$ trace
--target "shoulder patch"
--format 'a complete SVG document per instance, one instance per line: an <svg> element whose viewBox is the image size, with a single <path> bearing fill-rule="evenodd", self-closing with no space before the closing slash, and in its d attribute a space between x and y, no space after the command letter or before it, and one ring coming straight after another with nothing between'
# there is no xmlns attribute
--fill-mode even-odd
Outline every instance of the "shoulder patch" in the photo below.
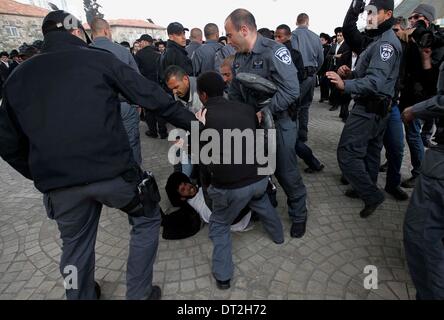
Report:
<svg viewBox="0 0 444 320"><path fill-rule="evenodd" d="M290 65L292 64L292 60L291 55L289 51L286 47L282 47L276 51L275 56L278 60L288 65Z"/></svg>
<svg viewBox="0 0 444 320"><path fill-rule="evenodd" d="M387 61L392 57L395 51L392 45L388 44L382 44L380 47L380 54L382 61L386 62Z"/></svg>

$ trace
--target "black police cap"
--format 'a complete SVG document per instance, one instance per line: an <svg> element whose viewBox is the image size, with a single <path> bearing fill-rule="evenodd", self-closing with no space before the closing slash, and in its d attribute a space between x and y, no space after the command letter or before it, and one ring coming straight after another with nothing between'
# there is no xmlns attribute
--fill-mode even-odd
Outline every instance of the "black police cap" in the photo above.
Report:
<svg viewBox="0 0 444 320"><path fill-rule="evenodd" d="M42 28L43 36L50 32L55 31L68 31L76 29L83 29L80 21L73 15L65 11L61 10L56 10L58 11L53 11L48 14L44 19L42 24Z"/></svg>
<svg viewBox="0 0 444 320"><path fill-rule="evenodd" d="M189 29L184 27L181 23L177 22L173 22L168 25L167 30L168 35L177 34L181 34L186 31L189 31Z"/></svg>

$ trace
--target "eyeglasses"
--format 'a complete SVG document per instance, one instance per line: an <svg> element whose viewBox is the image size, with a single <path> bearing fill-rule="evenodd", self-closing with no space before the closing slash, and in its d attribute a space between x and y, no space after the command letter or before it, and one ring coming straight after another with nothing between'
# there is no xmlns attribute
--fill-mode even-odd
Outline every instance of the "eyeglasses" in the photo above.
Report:
<svg viewBox="0 0 444 320"><path fill-rule="evenodd" d="M396 33L401 29L396 28L391 29Z"/></svg>
<svg viewBox="0 0 444 320"><path fill-rule="evenodd" d="M407 19L410 20L417 20L422 17L423 17L425 16L418 14L416 14L411 16Z"/></svg>

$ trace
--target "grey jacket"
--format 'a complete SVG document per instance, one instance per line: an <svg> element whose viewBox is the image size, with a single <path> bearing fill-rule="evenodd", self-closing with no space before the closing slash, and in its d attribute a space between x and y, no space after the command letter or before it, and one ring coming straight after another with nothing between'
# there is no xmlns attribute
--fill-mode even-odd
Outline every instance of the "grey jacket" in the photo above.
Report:
<svg viewBox="0 0 444 320"><path fill-rule="evenodd" d="M219 72L215 66L215 57L217 52L223 48L223 45L214 40L208 40L205 44L199 47L194 53L192 58L194 74L196 77L203 73L210 71L215 71Z"/></svg>
<svg viewBox="0 0 444 320"><path fill-rule="evenodd" d="M398 79L402 53L402 47L400 42L394 32L390 29L373 41L360 55L359 60L353 73L353 80L345 80L345 93L352 94L360 97L385 96L393 98L395 94L395 86Z"/></svg>
<svg viewBox="0 0 444 320"><path fill-rule="evenodd" d="M125 102L121 102L121 115L130 143L130 145L133 151L134 160L140 165L142 161L140 141L139 123L140 117L138 112L135 106L132 106ZM114 54L118 59L132 67L135 70L140 73L136 62L129 50L122 46L113 42L105 37L96 37L90 46L106 50Z"/></svg>
<svg viewBox="0 0 444 320"><path fill-rule="evenodd" d="M276 93L272 98L268 106L273 114L288 110L288 108L300 97L300 91L298 75L296 67L292 62L291 53L285 46L258 34L257 40L251 53L237 53L233 64L234 78L229 90L229 99L256 106L258 101L254 97L243 90L241 84L236 78L237 74L242 72L256 74L273 82L277 85L278 89Z"/></svg>
<svg viewBox="0 0 444 320"><path fill-rule="evenodd" d="M202 46L203 45L197 42L193 41L185 48L185 49L187 53L189 58L192 59L193 56L195 52L198 48Z"/></svg>
<svg viewBox="0 0 444 320"><path fill-rule="evenodd" d="M314 67L319 70L323 64L324 60L324 53L323 49L322 44L318 35L308 29L309 28L304 26L300 26L292 32L291 43L293 48L297 50L301 53L304 63L304 67Z"/></svg>
<svg viewBox="0 0 444 320"><path fill-rule="evenodd" d="M203 105L199 98L197 91L197 85L196 78L194 77L189 77L190 79L190 96L188 101L185 101L181 99L177 96L176 95L174 96L175 100L181 102L187 110L193 113L194 114L202 109Z"/></svg>

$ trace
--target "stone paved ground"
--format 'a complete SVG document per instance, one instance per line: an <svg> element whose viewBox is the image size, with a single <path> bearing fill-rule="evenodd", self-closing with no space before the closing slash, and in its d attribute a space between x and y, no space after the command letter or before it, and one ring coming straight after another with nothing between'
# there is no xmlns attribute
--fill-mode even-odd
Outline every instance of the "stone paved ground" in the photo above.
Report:
<svg viewBox="0 0 444 320"><path fill-rule="evenodd" d="M310 143L321 161L326 164L326 171L320 174L303 176L308 192L309 221L307 234L303 240L294 240L289 237L289 222L282 190L279 194L279 208L285 227L286 243L278 247L267 238L259 223L251 232L233 235L233 251L236 268L231 291L218 291L210 271L210 260L212 248L206 227L194 238L183 241L160 241L158 257L155 266L154 282L162 287L164 299L370 299L412 299L415 293L407 271L402 244L402 223L407 204L398 202L389 197L380 210L368 220L361 220L358 213L362 207L361 201L351 200L342 195L345 189L339 182L340 175L336 159L336 147L343 126L336 114L328 111L329 105L315 103L311 109ZM47 219L42 203L41 195L33 186L0 160L0 299L64 299L63 285L58 269L58 262L61 250L56 223ZM123 299L125 294L125 264L128 252L129 228L125 214L104 208L98 233L96 278L102 286L103 299ZM156 173L161 186L165 185L167 176L172 170L165 157L169 145L164 141L150 139L143 135L144 164ZM379 273L379 290L368 291L363 288L364 268L368 265L377 265ZM408 176L407 157L403 167L403 175ZM386 175L381 175L380 182L382 186ZM141 133L146 128L142 124Z"/></svg>

